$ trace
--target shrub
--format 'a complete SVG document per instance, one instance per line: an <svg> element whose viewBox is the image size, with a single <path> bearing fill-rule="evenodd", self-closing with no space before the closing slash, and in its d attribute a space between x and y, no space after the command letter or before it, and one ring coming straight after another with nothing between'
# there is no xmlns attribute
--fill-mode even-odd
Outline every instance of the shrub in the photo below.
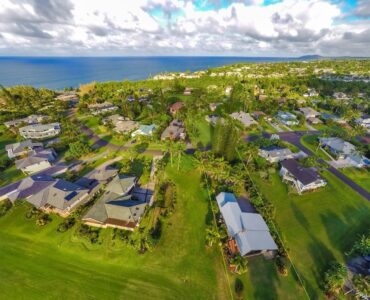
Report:
<svg viewBox="0 0 370 300"><path fill-rule="evenodd" d="M347 276L347 270L345 266L337 262L332 262L330 265L329 269L325 272L324 277L324 289L328 296L337 295L339 294L346 280Z"/></svg>
<svg viewBox="0 0 370 300"><path fill-rule="evenodd" d="M66 219L65 220L65 221L59 224L57 228L57 231L60 232L65 232L74 226L76 222L75 218L71 217Z"/></svg>
<svg viewBox="0 0 370 300"><path fill-rule="evenodd" d="M100 229L96 228L94 228L94 229L87 225L83 224L82 224L79 229L78 232L79 236L89 239L92 244L94 244L98 242L100 231Z"/></svg>
<svg viewBox="0 0 370 300"><path fill-rule="evenodd" d="M41 214L36 220L36 224L39 226L44 226L51 222L52 220L52 218L47 214Z"/></svg>
<svg viewBox="0 0 370 300"><path fill-rule="evenodd" d="M25 216L28 219L32 219L38 217L43 213L35 207L31 207L33 208L29 209Z"/></svg>
<svg viewBox="0 0 370 300"><path fill-rule="evenodd" d="M0 202L0 217L4 216L12 207L13 206L10 200L6 199L6 200Z"/></svg>
<svg viewBox="0 0 370 300"><path fill-rule="evenodd" d="M286 263L286 259L284 257L278 256L275 261L279 274L283 276L287 276L288 274L288 268Z"/></svg>
<svg viewBox="0 0 370 300"><path fill-rule="evenodd" d="M241 279L237 278L235 280L235 284L234 286L235 292L239 299L240 297L241 299L242 295L244 288L243 281L242 283Z"/></svg>

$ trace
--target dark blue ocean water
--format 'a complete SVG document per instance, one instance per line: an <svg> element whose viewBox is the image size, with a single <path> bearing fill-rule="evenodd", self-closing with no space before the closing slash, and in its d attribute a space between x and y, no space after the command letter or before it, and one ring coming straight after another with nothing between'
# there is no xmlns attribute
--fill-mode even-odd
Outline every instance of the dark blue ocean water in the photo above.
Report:
<svg viewBox="0 0 370 300"><path fill-rule="evenodd" d="M10 86L23 84L38 87L46 87L52 89L62 89L66 87L78 87L80 83L85 83L93 81L110 81L133 80L142 80L162 72L195 71L230 64L241 62L264 62L283 61L292 60L287 58L262 58L240 57L0 57L0 84L6 86Z"/></svg>

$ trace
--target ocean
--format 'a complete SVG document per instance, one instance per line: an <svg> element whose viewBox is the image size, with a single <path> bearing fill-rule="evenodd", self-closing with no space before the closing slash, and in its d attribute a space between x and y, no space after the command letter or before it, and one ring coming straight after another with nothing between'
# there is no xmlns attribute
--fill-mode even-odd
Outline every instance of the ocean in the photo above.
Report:
<svg viewBox="0 0 370 300"><path fill-rule="evenodd" d="M0 57L0 84L4 86L25 85L31 85L37 87L45 87L51 89L62 89L68 87L77 87L82 83L87 83L93 81L104 81L143 80L162 72L169 72L196 71L241 62L272 62L294 60L290 58L259 57Z"/></svg>

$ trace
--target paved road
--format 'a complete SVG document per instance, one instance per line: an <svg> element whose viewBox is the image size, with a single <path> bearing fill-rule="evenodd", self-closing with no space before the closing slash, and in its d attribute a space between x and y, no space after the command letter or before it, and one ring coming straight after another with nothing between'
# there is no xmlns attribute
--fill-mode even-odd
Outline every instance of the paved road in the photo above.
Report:
<svg viewBox="0 0 370 300"><path fill-rule="evenodd" d="M304 146L302 145L300 140L303 135L308 134L316 134L319 132L317 131L303 131L299 132L287 132L279 133L279 135L281 139L294 145L307 154L310 155L314 156L315 154ZM370 193L368 192L349 178L335 168L331 166L326 169L330 172L362 196L369 201L370 201ZM323 162L323 160L319 158L319 161Z"/></svg>

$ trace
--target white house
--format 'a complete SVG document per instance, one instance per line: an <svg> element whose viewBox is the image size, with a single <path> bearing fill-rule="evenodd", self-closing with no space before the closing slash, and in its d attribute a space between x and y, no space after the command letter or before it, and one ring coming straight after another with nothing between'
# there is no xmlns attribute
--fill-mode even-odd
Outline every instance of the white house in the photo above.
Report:
<svg viewBox="0 0 370 300"><path fill-rule="evenodd" d="M310 107L301 107L303 108L299 108L299 110L305 117L305 119L314 118L318 118L316 117L320 116L320 113Z"/></svg>
<svg viewBox="0 0 370 300"><path fill-rule="evenodd" d="M23 173L30 174L36 173L51 167L52 166L52 162L55 160L57 155L53 149L41 149L43 148L36 150L35 153L25 158L17 160L15 163L17 169L21 170Z"/></svg>
<svg viewBox="0 0 370 300"><path fill-rule="evenodd" d="M233 193L220 192L216 198L219 208L226 226L229 237L235 240L239 251L242 256L246 256L255 255L263 253L270 253L276 251L278 248L271 235L268 226L259 213L247 213L242 211Z"/></svg>
<svg viewBox="0 0 370 300"><path fill-rule="evenodd" d="M23 127L19 128L19 132L22 137L29 139L41 139L53 137L57 135L61 132L61 128L60 123L51 123L47 124L38 124L30 125Z"/></svg>
<svg viewBox="0 0 370 300"><path fill-rule="evenodd" d="M325 186L328 183L323 179L321 178L317 171L312 168L306 168L301 166L296 160L292 159L288 159L281 162L280 174L284 181L291 182L295 188L298 192L300 194L305 191L312 190Z"/></svg>

